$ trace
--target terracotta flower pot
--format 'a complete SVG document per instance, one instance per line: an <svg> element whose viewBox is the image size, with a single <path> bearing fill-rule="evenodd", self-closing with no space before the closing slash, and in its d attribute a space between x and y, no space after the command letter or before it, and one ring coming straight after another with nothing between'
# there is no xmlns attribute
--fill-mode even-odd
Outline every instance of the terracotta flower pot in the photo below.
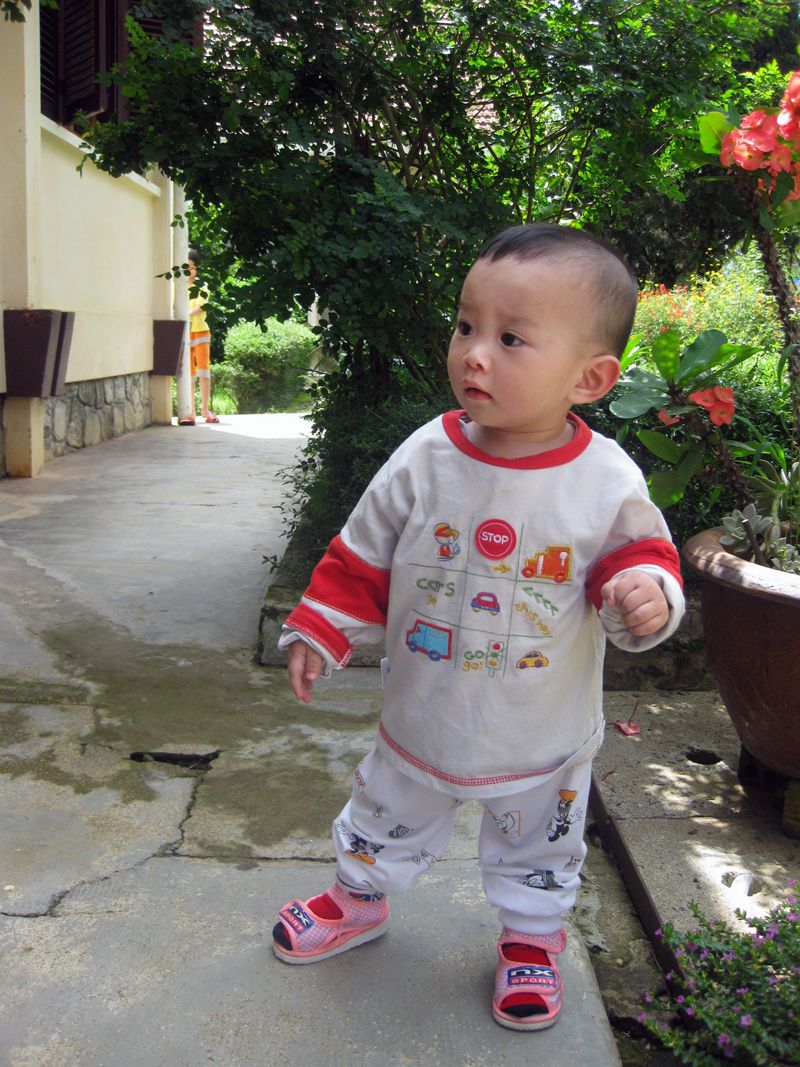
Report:
<svg viewBox="0 0 800 1067"><path fill-rule="evenodd" d="M683 558L702 579L702 621L709 665L722 698L746 753L777 775L800 781L800 577L739 559L719 545L724 528L717 528L694 535L683 548ZM740 779L748 785L747 777L740 766Z"/></svg>

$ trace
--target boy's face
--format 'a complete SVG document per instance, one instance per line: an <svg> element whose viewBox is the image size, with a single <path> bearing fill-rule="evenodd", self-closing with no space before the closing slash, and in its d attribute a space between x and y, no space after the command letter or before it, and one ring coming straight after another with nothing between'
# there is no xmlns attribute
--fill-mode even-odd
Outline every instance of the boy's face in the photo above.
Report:
<svg viewBox="0 0 800 1067"><path fill-rule="evenodd" d="M551 444L556 447L571 436L565 417L571 406L582 398L574 391L593 358L604 350L593 338L592 304L576 267L553 258L523 260L507 256L493 263L486 259L478 260L467 275L461 294L456 327L449 346L448 371L456 398L480 429L481 447L497 455L525 454L526 442L534 451L538 445Z"/></svg>

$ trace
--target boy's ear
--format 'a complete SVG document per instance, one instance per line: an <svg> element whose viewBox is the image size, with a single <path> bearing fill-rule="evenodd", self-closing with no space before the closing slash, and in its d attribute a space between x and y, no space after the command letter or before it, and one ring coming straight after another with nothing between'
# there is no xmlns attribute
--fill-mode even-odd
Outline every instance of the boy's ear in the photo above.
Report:
<svg viewBox="0 0 800 1067"><path fill-rule="evenodd" d="M583 404L593 402L608 394L617 382L621 371L619 358L611 354L594 355L585 368L583 374L571 391L569 398L572 404Z"/></svg>

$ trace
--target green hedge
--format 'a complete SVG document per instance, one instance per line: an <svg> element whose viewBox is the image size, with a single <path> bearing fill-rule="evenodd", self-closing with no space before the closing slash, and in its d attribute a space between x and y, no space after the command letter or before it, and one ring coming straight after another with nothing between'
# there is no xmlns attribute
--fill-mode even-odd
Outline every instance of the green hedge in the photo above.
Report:
<svg viewBox="0 0 800 1067"><path fill-rule="evenodd" d="M304 324L294 321L281 322L276 319L268 319L262 326L254 322L240 321L228 330L224 339L224 360L213 365L212 372L215 390L219 389L231 397L239 413L258 413L285 409L303 389L316 346L316 339L312 330Z"/></svg>

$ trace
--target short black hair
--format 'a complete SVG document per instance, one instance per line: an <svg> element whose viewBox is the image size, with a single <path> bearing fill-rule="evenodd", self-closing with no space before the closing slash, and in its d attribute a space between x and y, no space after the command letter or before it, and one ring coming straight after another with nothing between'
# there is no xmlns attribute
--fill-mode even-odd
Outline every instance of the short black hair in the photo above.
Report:
<svg viewBox="0 0 800 1067"><path fill-rule="evenodd" d="M188 260L193 263L195 267L199 267L201 260L199 253L195 249L191 248L188 251L187 256Z"/></svg>
<svg viewBox="0 0 800 1067"><path fill-rule="evenodd" d="M620 252L611 243L588 231L573 227L540 222L510 227L488 241L479 254L478 260L487 259L491 262L508 257L530 260L546 257L579 264L585 269L590 290L596 306L595 325L599 336L615 356L621 356L631 332L637 307L638 287L636 276Z"/></svg>

